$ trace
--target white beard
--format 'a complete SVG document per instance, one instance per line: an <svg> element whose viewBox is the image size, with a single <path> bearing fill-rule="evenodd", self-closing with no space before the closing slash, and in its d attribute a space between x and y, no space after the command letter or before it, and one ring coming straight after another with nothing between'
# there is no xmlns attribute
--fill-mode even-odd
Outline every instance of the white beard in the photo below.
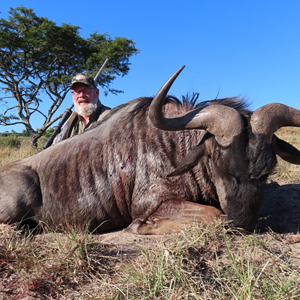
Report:
<svg viewBox="0 0 300 300"><path fill-rule="evenodd" d="M89 116L94 112L97 110L97 106L99 106L95 103L89 103L82 106L80 104L76 103L75 106L75 111L76 111L78 115L85 116Z"/></svg>

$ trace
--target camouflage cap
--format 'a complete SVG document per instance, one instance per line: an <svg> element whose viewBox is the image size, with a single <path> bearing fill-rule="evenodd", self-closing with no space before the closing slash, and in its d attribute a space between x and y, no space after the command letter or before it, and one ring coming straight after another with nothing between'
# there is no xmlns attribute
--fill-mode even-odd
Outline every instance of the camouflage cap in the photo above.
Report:
<svg viewBox="0 0 300 300"><path fill-rule="evenodd" d="M81 83L89 86L95 88L97 88L96 84L93 78L90 74L84 73L80 73L76 75L75 75L72 80L70 89L71 88L72 89L75 83Z"/></svg>

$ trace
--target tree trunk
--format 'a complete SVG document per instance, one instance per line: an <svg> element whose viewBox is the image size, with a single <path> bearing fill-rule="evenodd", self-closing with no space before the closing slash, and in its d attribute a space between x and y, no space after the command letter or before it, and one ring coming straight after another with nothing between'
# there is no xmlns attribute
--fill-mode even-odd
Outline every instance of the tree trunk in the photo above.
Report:
<svg viewBox="0 0 300 300"><path fill-rule="evenodd" d="M42 135L44 133L39 132L37 133L35 133L30 136L31 138L31 146L33 149L37 149L38 143L37 145L38 140Z"/></svg>

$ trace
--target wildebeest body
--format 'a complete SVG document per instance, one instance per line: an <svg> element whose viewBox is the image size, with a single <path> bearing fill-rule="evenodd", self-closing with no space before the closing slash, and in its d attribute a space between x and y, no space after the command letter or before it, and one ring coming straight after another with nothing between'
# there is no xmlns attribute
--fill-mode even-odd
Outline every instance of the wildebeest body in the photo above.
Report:
<svg viewBox="0 0 300 300"><path fill-rule="evenodd" d="M20 160L7 165L1 171L1 203L11 203L11 210L1 208L1 220L9 220L18 221L24 218L31 217L37 221L41 220L51 226L69 223L83 224L92 220L91 228L101 225L98 230L109 230L128 226L133 220L142 216L146 218L154 212L162 201L170 199L182 199L189 201L199 202L200 188L194 173L168 179L164 176L171 172L192 147L196 145L203 135L203 131L171 132L162 131L153 127L147 117L147 108L151 100L146 98L132 101L113 110L109 117L98 124L95 128L80 135L55 145L32 157ZM172 108L174 114L187 109L171 102L166 106ZM136 106L142 106L144 102L145 107L136 111ZM16 208L20 208L20 213L16 213ZM7 193L3 192L3 188L8 189ZM9 182L2 182L7 178Z"/></svg>
<svg viewBox="0 0 300 300"><path fill-rule="evenodd" d="M297 122L300 111L277 104L266 107L277 114L278 109L284 117L278 122L269 120L269 113L251 112L246 109L243 101L235 98L223 99L207 102L196 107L186 102L180 104L176 101L169 100L163 107L163 113L159 113L164 97L160 91L153 101L151 98L140 98L129 102L114 109L101 121L85 133L66 140L53 146L34 156L11 163L0 170L0 222L17 222L25 218L30 218L38 222L43 222L54 228L74 223L81 227L88 223L91 230L104 231L128 227L136 233L164 233L178 229L177 224L191 221L211 220L225 213L235 226L250 230L255 228L258 210L263 196L265 182L277 163L276 154L293 163L300 163L300 152L283 141L279 140L273 133L281 126L300 126ZM273 124L271 129L266 125ZM179 115L183 117L173 119Z"/></svg>

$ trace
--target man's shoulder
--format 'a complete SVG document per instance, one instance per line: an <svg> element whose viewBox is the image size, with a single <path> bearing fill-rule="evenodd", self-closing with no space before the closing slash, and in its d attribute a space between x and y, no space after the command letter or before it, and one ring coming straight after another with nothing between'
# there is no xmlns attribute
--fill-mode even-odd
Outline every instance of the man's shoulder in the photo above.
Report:
<svg viewBox="0 0 300 300"><path fill-rule="evenodd" d="M108 114L111 109L112 108L110 108L106 106L102 105L99 116L98 117L97 121L101 120L103 118Z"/></svg>
<svg viewBox="0 0 300 300"><path fill-rule="evenodd" d="M101 113L103 113L103 112L111 110L111 108L106 106L102 105L101 109Z"/></svg>

